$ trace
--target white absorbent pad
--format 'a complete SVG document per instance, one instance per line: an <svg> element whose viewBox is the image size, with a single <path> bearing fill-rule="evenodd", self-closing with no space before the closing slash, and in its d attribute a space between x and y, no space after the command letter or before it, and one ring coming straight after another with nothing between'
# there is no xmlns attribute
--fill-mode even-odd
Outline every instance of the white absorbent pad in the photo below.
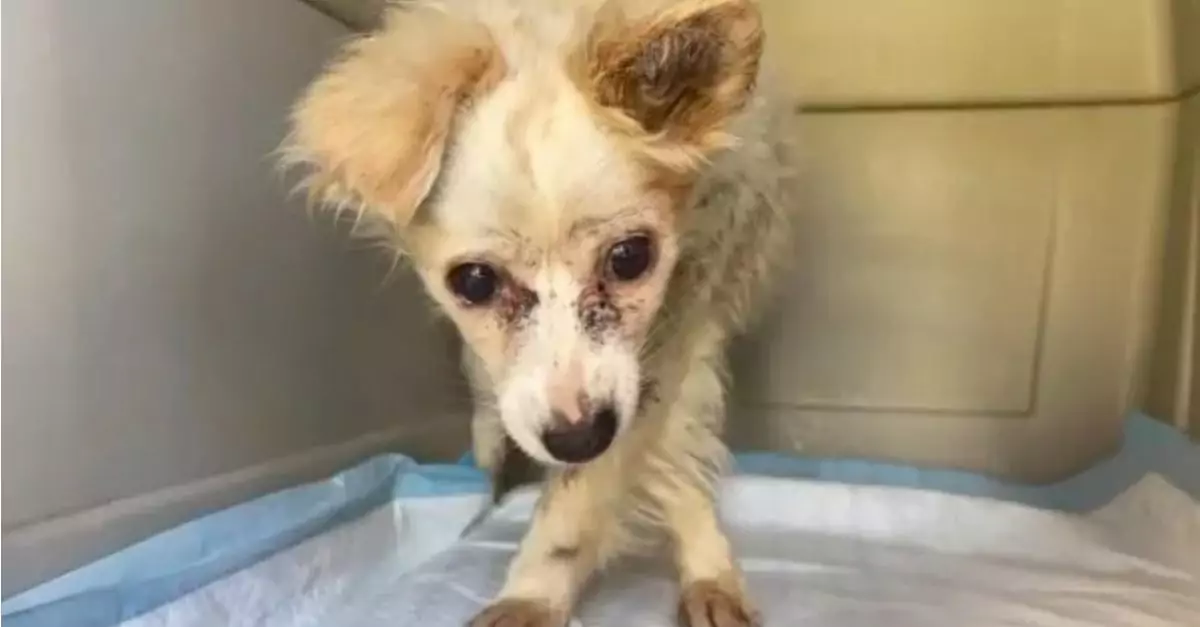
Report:
<svg viewBox="0 0 1200 627"><path fill-rule="evenodd" d="M1200 503L1157 475L1148 475L1103 508L1082 515L1043 510L1015 503L908 488L863 486L742 475L725 480L720 494L722 514L756 602L769 626L878 627L1091 626L1200 626ZM446 496L384 507L127 622L127 626L315 626L462 627L497 591L530 517L536 494L526 489L491 514L465 541L454 540L483 502L480 495ZM572 624L590 627L673 627L678 590L669 565L653 559L623 561L599 576L580 601Z"/></svg>

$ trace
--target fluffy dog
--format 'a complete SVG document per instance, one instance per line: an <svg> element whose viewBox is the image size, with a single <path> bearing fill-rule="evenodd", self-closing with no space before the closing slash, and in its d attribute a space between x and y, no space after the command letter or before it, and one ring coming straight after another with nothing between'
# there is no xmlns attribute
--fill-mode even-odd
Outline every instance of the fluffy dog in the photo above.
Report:
<svg viewBox="0 0 1200 627"><path fill-rule="evenodd" d="M288 163L304 165L314 201L353 212L414 266L431 296L464 338L464 367L475 395L474 446L480 463L498 477L521 456L548 470L537 512L496 600L473 619L472 626L557 626L565 624L583 583L612 557L660 538L670 541L681 584L680 621L695 627L737 627L759 623L716 512L713 487L727 456L719 435L724 417L725 347L749 323L787 239L790 105L769 95L760 65L765 33L753 0L445 0L390 8L381 29L350 42L296 105L285 153Z"/></svg>

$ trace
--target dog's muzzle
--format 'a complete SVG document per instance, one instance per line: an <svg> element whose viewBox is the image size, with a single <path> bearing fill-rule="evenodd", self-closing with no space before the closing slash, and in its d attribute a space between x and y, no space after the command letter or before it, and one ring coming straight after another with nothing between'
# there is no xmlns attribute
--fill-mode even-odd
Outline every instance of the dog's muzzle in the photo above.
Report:
<svg viewBox="0 0 1200 627"><path fill-rule="evenodd" d="M597 410L573 422L556 413L552 425L543 432L542 441L548 453L558 461L570 464L581 464L591 461L607 450L615 438L618 428L618 418L615 409L610 406L602 406Z"/></svg>

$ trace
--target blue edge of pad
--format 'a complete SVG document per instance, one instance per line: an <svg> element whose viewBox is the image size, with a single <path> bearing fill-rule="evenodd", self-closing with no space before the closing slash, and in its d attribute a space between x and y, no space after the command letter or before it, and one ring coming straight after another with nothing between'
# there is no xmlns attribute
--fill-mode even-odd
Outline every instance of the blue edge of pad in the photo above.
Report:
<svg viewBox="0 0 1200 627"><path fill-rule="evenodd" d="M3 601L2 618L6 627L36 627L64 625L79 627L109 627L151 610L393 500L487 492L489 483L468 454L456 464L424 465L400 454L375 456L328 479L287 489L190 521ZM850 459L827 459L775 453L745 453L734 456L737 473L803 478L852 484L909 487L1007 500L1064 511L1087 511L1103 505L1150 472L1156 473L1200 500L1200 449L1171 427L1137 414L1126 421L1122 447L1116 454L1079 474L1058 483L1041 486L1019 485L972 473Z"/></svg>

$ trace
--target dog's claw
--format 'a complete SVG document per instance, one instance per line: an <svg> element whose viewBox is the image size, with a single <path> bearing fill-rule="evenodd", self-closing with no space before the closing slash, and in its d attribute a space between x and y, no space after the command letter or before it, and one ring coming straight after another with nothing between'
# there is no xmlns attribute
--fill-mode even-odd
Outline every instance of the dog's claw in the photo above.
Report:
<svg viewBox="0 0 1200 627"><path fill-rule="evenodd" d="M762 623L760 614L751 607L741 594L732 591L715 580L702 580L691 584L683 591L679 605L679 621L682 627L760 627Z"/></svg>
<svg viewBox="0 0 1200 627"><path fill-rule="evenodd" d="M478 614L468 623L467 627L564 627L566 620L561 614L554 611L544 604L532 600L516 599L507 599L495 602Z"/></svg>

